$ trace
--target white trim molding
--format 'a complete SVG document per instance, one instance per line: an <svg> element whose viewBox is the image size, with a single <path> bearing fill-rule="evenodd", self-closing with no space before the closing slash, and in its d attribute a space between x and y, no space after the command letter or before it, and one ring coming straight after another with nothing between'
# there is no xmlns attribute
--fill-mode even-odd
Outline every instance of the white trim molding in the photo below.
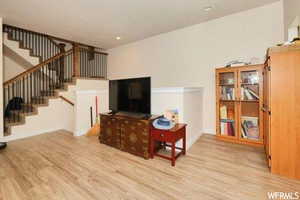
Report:
<svg viewBox="0 0 300 200"><path fill-rule="evenodd" d="M100 94L104 93L108 93L109 92L108 89L104 89L100 90L76 90L75 92L76 96L78 94L97 94L102 93Z"/></svg>
<svg viewBox="0 0 300 200"><path fill-rule="evenodd" d="M154 88L150 89L153 90L150 92L155 93L177 93L194 92L198 92L202 91L203 88L201 87L163 87L159 88Z"/></svg>

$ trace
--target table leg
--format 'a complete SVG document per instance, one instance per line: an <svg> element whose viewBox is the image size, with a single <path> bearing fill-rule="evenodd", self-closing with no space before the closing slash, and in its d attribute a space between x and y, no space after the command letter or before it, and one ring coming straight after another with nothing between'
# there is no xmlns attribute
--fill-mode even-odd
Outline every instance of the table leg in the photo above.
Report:
<svg viewBox="0 0 300 200"><path fill-rule="evenodd" d="M154 145L155 141L151 138L150 143L150 156L153 160L154 154Z"/></svg>
<svg viewBox="0 0 300 200"><path fill-rule="evenodd" d="M184 128L183 142L183 155L187 154L186 153L186 129Z"/></svg>
<svg viewBox="0 0 300 200"><path fill-rule="evenodd" d="M175 142L172 142L172 166L175 166L175 158L176 160L175 156L176 158L175 151Z"/></svg>

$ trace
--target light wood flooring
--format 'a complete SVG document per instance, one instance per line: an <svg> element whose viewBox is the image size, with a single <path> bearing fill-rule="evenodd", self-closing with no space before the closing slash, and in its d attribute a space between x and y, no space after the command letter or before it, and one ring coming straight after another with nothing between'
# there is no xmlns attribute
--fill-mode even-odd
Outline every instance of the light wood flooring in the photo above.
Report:
<svg viewBox="0 0 300 200"><path fill-rule="evenodd" d="M0 152L0 200L42 200L47 199L66 200L98 200L107 199L150 200L154 199L161 200L188 200L192 199L199 200L213 200L217 199L224 200L249 200L256 199L263 200L267 199L267 192L283 191L288 192L300 191L300 182L276 176L269 173L262 148L261 149L216 141L212 135L203 135L189 150L186 156L178 159L175 167L171 167L170 162L156 157L152 160L146 160L104 145L99 143L97 137L73 137L71 133L64 131L59 131L9 143L8 148Z"/></svg>

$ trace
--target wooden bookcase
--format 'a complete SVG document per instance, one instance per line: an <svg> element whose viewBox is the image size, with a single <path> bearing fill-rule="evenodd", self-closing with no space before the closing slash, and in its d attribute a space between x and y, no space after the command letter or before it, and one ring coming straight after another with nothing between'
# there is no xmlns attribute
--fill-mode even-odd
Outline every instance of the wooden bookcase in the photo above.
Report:
<svg viewBox="0 0 300 200"><path fill-rule="evenodd" d="M268 162L272 173L291 178L300 180L300 77L300 44L295 44L277 47L279 46L268 49L268 58L265 64L264 73L264 103L263 107L264 117L264 122L265 148Z"/></svg>
<svg viewBox="0 0 300 200"><path fill-rule="evenodd" d="M262 146L264 144L263 125L263 83L263 73L264 65L247 65L247 66L223 68L216 68L216 126L217 138L219 139L236 143L246 144L258 146Z"/></svg>

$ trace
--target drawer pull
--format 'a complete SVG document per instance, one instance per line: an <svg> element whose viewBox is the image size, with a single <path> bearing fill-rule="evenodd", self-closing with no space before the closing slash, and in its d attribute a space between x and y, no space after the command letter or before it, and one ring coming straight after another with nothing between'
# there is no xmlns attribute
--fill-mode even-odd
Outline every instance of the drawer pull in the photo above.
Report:
<svg viewBox="0 0 300 200"><path fill-rule="evenodd" d="M164 137L164 134L160 134L161 137Z"/></svg>

